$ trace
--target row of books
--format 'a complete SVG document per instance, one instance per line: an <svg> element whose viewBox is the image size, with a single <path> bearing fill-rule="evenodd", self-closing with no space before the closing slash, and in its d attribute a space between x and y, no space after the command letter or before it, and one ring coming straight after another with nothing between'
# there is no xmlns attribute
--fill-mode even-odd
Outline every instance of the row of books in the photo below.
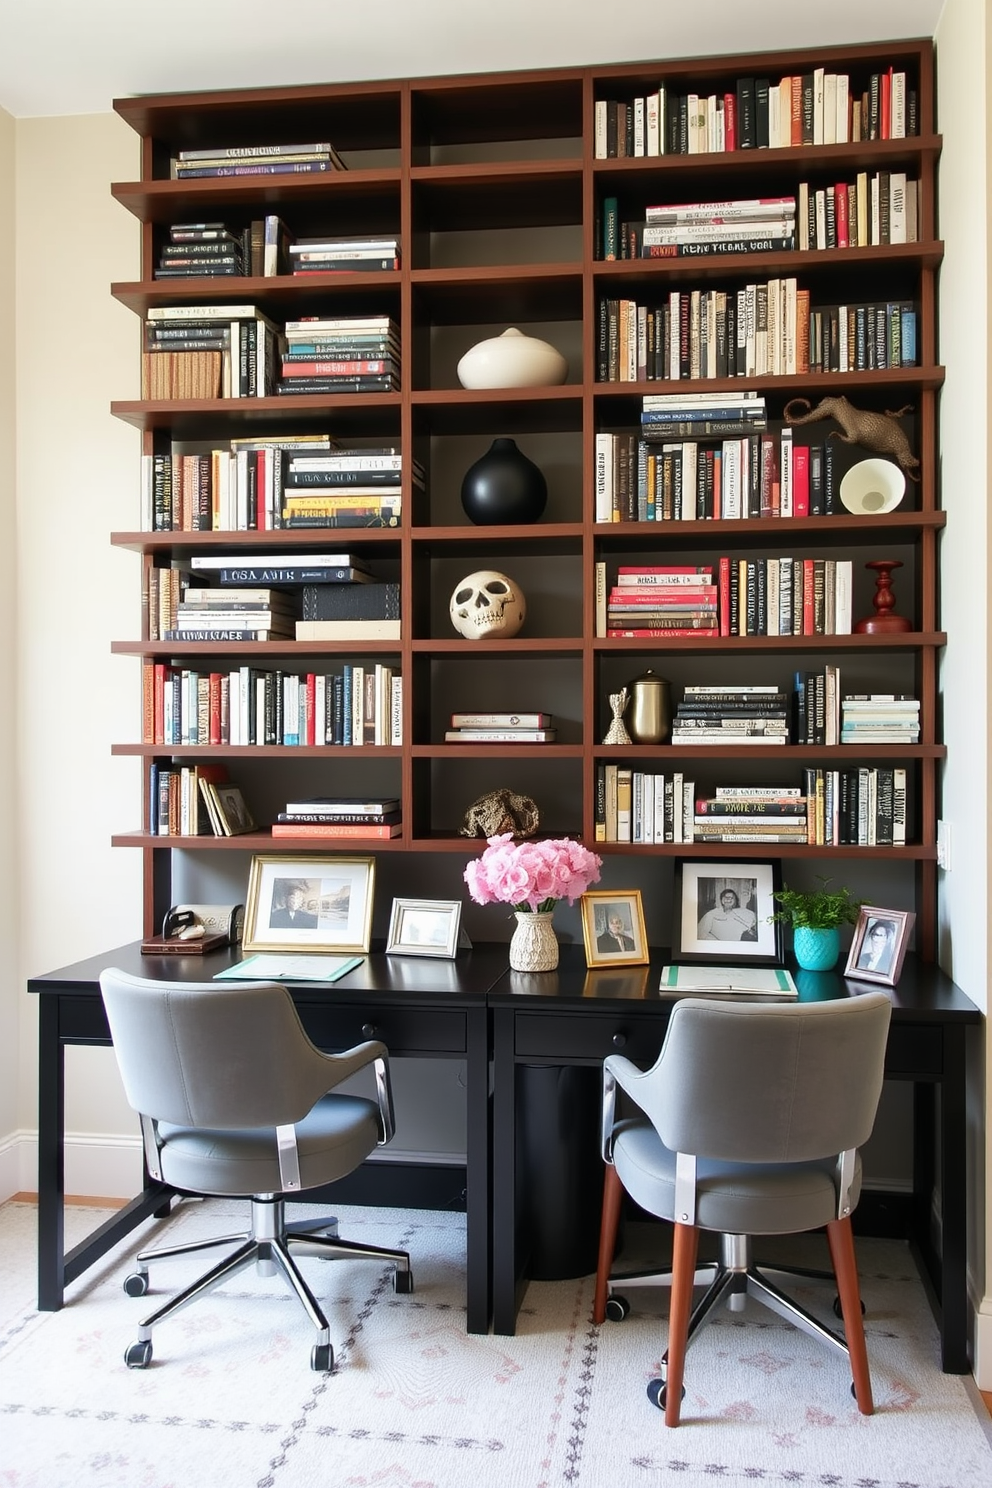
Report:
<svg viewBox="0 0 992 1488"><path fill-rule="evenodd" d="M153 761L149 767L148 788L148 827L151 834L161 836L186 836L209 835L229 837L256 830L257 825L245 802L239 787L228 781L226 767L214 763L196 766L165 766Z"/></svg>
<svg viewBox="0 0 992 1488"><path fill-rule="evenodd" d="M870 176L861 171L854 182L840 182L817 189L804 182L799 185L798 247L800 251L919 242L921 182L900 171L883 171Z"/></svg>
<svg viewBox="0 0 992 1488"><path fill-rule="evenodd" d="M735 558L723 555L715 569L701 570L691 587L642 589L620 580L607 589L604 564L597 565L596 634L608 638L829 635L851 634L852 626L853 560L791 557Z"/></svg>
<svg viewBox="0 0 992 1488"><path fill-rule="evenodd" d="M755 518L784 518L834 515L844 510L840 495L839 453L831 440L809 445L796 441L789 425L778 432L703 443L685 438L659 445L625 435L599 434L596 441L596 522L727 520Z"/></svg>
<svg viewBox="0 0 992 1488"><path fill-rule="evenodd" d="M807 844L817 846L904 846L907 841L907 770L903 767L863 767L848 769L807 768L804 772L808 811Z"/></svg>
<svg viewBox="0 0 992 1488"><path fill-rule="evenodd" d="M608 762L597 763L595 782L594 836L597 842L626 842L646 845L668 843L679 844L691 841L693 806L695 784L678 771L649 773Z"/></svg>
<svg viewBox="0 0 992 1488"><path fill-rule="evenodd" d="M317 797L289 801L272 826L271 831L274 838L297 837L336 839L389 839L401 835L402 825L399 797Z"/></svg>
<svg viewBox="0 0 992 1488"><path fill-rule="evenodd" d="M332 170L344 170L347 166L329 141L251 146L211 147L181 150L170 161L170 178L176 180L237 176L325 173Z"/></svg>
<svg viewBox="0 0 992 1488"><path fill-rule="evenodd" d="M348 663L333 671L301 674L245 666L227 671L201 671L150 661L143 666L143 742L162 746L207 745L236 745L298 747L321 745L396 745L401 742L403 721L403 683L399 672L386 663Z"/></svg>
<svg viewBox="0 0 992 1488"><path fill-rule="evenodd" d="M456 712L451 714L449 727L443 736L447 743L474 744L554 743L557 739L557 731L552 714L540 711L532 712Z"/></svg>
<svg viewBox="0 0 992 1488"><path fill-rule="evenodd" d="M806 74L786 76L777 81L765 77L741 76L731 88L711 93L682 92L662 82L656 90L625 100L597 99L594 106L594 156L599 159L727 152L746 149L783 148L906 137L918 133L918 94L904 70L893 68L867 76L864 89L852 84L850 75L818 68Z"/></svg>
<svg viewBox="0 0 992 1488"><path fill-rule="evenodd" d="M917 364L917 311L912 301L893 301L811 306L809 291L799 288L793 276L729 289L672 290L662 303L653 304L626 297L603 297L597 309L596 380L602 382L673 381L797 374L833 370L869 371ZM841 336L847 348L843 370L839 365Z"/></svg>
<svg viewBox="0 0 992 1488"><path fill-rule="evenodd" d="M276 391L281 341L279 327L254 305L230 305L176 306L150 307L146 312L141 370L141 397L154 400L268 397Z"/></svg>
<svg viewBox="0 0 992 1488"><path fill-rule="evenodd" d="M143 399L231 398L264 397L280 394L391 391L399 387L400 367L398 327L389 314L327 318L314 317L278 325L252 304L215 305L150 307L146 312L141 390Z"/></svg>
<svg viewBox="0 0 992 1488"><path fill-rule="evenodd" d="M227 447L193 453L178 450L142 455L140 523L143 531L205 531L268 530L282 527L295 502L357 496L374 498L374 502L353 502L340 509L398 507L405 462L398 446L338 448L328 436L300 434L232 438ZM411 480L422 489L424 482L423 468L414 460Z"/></svg>

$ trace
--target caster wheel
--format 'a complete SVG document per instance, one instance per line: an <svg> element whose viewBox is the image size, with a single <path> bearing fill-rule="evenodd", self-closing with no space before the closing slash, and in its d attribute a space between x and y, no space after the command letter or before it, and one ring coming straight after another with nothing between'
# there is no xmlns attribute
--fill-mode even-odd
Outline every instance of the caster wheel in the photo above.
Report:
<svg viewBox="0 0 992 1488"><path fill-rule="evenodd" d="M618 1294L614 1294L608 1297L605 1306L605 1315L607 1320L618 1323L624 1321L630 1312L630 1305L628 1299Z"/></svg>
<svg viewBox="0 0 992 1488"><path fill-rule="evenodd" d="M146 1295L149 1289L149 1279L147 1273L136 1272L127 1276L123 1283L123 1290L129 1297L138 1297Z"/></svg>
<svg viewBox="0 0 992 1488"><path fill-rule="evenodd" d="M148 1367L152 1358L152 1344L150 1340L134 1342L127 1349L124 1357L127 1367L133 1369L143 1369Z"/></svg>
<svg viewBox="0 0 992 1488"><path fill-rule="evenodd" d="M646 1393L649 1400L656 1408L663 1411L666 1405L667 1395L667 1385L664 1380L657 1378L649 1382ZM681 1398L685 1398L686 1391L684 1385L681 1392Z"/></svg>
<svg viewBox="0 0 992 1488"><path fill-rule="evenodd" d="M311 1369L316 1372L332 1373L334 1366L334 1356L331 1344L314 1344L311 1353Z"/></svg>
<svg viewBox="0 0 992 1488"><path fill-rule="evenodd" d="M833 1311L836 1318L843 1320L843 1311L839 1296L835 1296L833 1303ZM866 1315L865 1303L861 1300L860 1307L862 1316Z"/></svg>
<svg viewBox="0 0 992 1488"><path fill-rule="evenodd" d="M408 1270L404 1271L400 1270L396 1270L393 1274L393 1291L397 1294L410 1294L414 1291L412 1272Z"/></svg>

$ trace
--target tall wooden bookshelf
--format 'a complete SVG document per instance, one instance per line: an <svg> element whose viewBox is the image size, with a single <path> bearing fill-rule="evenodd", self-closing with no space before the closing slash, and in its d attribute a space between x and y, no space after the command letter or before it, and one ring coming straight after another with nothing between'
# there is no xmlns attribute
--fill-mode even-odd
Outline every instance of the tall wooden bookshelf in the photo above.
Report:
<svg viewBox="0 0 992 1488"><path fill-rule="evenodd" d="M939 738L937 546L945 518L938 501L935 283L943 248L935 239L937 159L931 43L918 40L866 46L505 74L126 98L114 108L142 136L142 179L113 186L114 197L142 222L141 280L112 286L114 296L141 316L153 306L252 302L277 322L316 315L390 313L400 327L402 388L390 393L114 403L114 414L141 429L144 452L293 428L400 446L425 466L426 490L414 486L406 463L398 529L321 532L114 532L112 542L140 553L144 575L202 552L353 549L402 587L399 642L271 642L221 650L203 642L120 641L116 652L184 664L322 667L345 658L388 659L405 680L402 745L304 748L117 744L114 753L170 763L224 760L270 816L281 792L384 791L403 799L403 834L368 851L467 854L461 814L482 791L509 784L542 805L542 829L594 838L596 767L605 760L647 770L682 769L699 781L801 779L804 766L897 765L907 769L910 804L907 846L750 848L756 856L812 861L823 874L843 874L840 859L913 864L918 954L935 958ZM844 394L861 409L909 408L902 422L921 467L898 509L883 517L841 514L785 519L596 522L594 476L596 434L636 432L645 393L736 390L745 385L763 394L775 429L790 398ZM794 274L816 303L899 300L916 306L917 364L880 370L699 381L597 382L598 307L605 297L664 298L674 288L735 285ZM878 556L902 560L895 589L913 628L902 634L616 640L596 636L594 595L596 564L713 562L724 555L798 554L853 558L855 616L870 614L873 580L863 563ZM829 661L841 665L845 689L913 692L922 702L918 745L767 747L604 746L610 693L650 666L674 683L779 682ZM892 67L914 92L918 132L905 138L643 157L596 158L596 102L641 98L664 84L670 93L723 96L740 78L843 73L858 96ZM904 172L919 185L918 242L684 259L602 259L603 201L615 197L630 218L651 204L785 195L879 172ZM215 220L237 225L276 212L296 235L397 233L403 260L397 272L167 281L153 278L158 248L170 223ZM533 526L474 527L459 505L461 475L496 436L512 435L549 476L549 507ZM469 391L458 385L456 361L473 344L512 325L551 341L569 357L567 382L552 388ZM330 139L349 168L324 175L169 180L169 160L178 150ZM490 567L510 572L528 595L528 621L518 638L472 644L453 633L448 598L465 573ZM448 713L461 709L552 711L560 727L556 744L506 748L443 743ZM233 838L152 836L146 800L141 828L114 840L144 850L147 931L169 901L169 851L272 850L269 832ZM727 846L598 844L605 853L727 858Z"/></svg>

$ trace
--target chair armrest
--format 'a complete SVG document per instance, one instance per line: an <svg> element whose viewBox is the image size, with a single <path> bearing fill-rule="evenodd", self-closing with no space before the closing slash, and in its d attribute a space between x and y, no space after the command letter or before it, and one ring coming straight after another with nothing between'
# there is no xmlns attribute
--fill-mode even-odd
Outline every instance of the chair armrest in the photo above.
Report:
<svg viewBox="0 0 992 1488"><path fill-rule="evenodd" d="M370 1065L374 1065L380 1133L378 1145L384 1145L392 1139L395 1131L395 1121L388 1061L388 1050L380 1040L370 1040L341 1053L323 1055L326 1064L334 1067L334 1078L327 1088L328 1093L347 1078Z"/></svg>
<svg viewBox="0 0 992 1488"><path fill-rule="evenodd" d="M637 1096L630 1087L646 1077L631 1061L620 1055L610 1055L605 1059L603 1069L603 1095L601 1121L601 1153L605 1162L612 1165L612 1139L615 1122L616 1088L618 1084L637 1102Z"/></svg>

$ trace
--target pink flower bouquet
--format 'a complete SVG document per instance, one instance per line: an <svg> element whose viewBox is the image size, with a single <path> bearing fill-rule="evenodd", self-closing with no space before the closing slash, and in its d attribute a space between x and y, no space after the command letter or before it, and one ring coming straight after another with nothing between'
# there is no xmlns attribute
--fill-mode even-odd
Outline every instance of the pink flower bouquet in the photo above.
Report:
<svg viewBox="0 0 992 1488"><path fill-rule="evenodd" d="M601 859L578 842L568 839L515 842L509 833L489 838L484 853L465 867L464 876L472 900L482 905L498 902L509 904L516 911L549 912L562 897L572 903L600 878Z"/></svg>

